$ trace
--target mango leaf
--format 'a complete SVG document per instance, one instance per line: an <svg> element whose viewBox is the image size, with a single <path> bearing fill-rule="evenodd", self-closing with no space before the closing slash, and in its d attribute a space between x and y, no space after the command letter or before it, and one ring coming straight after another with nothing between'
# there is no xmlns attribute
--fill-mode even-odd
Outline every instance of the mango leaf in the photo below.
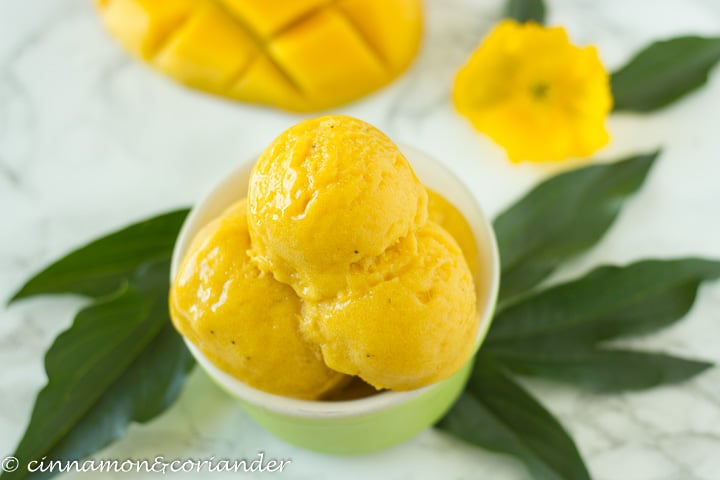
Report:
<svg viewBox="0 0 720 480"><path fill-rule="evenodd" d="M693 304L699 284L703 281L720 277L720 261L689 258L683 259L640 261L624 267L612 266L599 267L583 278L558 285L526 296L497 314L483 348L513 348L519 351L530 351L534 348L544 349L558 345L592 345L598 342L619 337L650 332L671 324L684 316Z"/></svg>
<svg viewBox="0 0 720 480"><path fill-rule="evenodd" d="M73 293L96 297L92 303L78 312L72 326L57 337L47 353L45 363L49 383L38 394L28 427L14 454L19 460L20 469L2 474L1 479L48 478L61 472L27 472L28 461L46 456L50 459L79 459L96 452L124 434L130 421L145 422L160 414L174 401L195 361L170 323L167 302L169 283L169 263L173 245L187 210L179 210L143 221L97 240L62 258L30 280L13 299L48 293Z"/></svg>
<svg viewBox="0 0 720 480"><path fill-rule="evenodd" d="M54 447L46 453L48 459L59 460L68 460L84 458L89 456L123 436L131 422L147 422L164 412L176 399L185 383L186 379L194 364L194 360L181 338L167 319L167 323L119 378L112 383L109 387L88 411ZM28 479L49 478L38 472L29 474Z"/></svg>
<svg viewBox="0 0 720 480"><path fill-rule="evenodd" d="M662 385L684 381L712 367L713 363L684 359L665 354L609 349L588 348L567 346L559 348L542 348L528 346L527 350L515 349L489 348L485 352L507 368L518 374L542 377L570 383L576 386L604 393L646 389Z"/></svg>
<svg viewBox="0 0 720 480"><path fill-rule="evenodd" d="M625 200L640 187L659 152L633 156L614 163L593 165L557 175L542 183L501 214L494 222L501 257L502 277L500 295L501 302L525 292L533 287L554 271L559 264L595 244L607 230L616 218Z"/></svg>
<svg viewBox="0 0 720 480"><path fill-rule="evenodd" d="M102 448L121 435L130 420L146 421L164 410L179 392L179 388L194 362L178 335L173 332L168 315L167 303L169 265L167 261L141 267L117 293L92 304L79 312L70 328L58 336L46 355L47 385L37 396L30 422L14 456L20 459L21 470L3 474L2 479L38 478L26 470L28 461L46 456L60 455L64 458L81 458Z"/></svg>
<svg viewBox="0 0 720 480"><path fill-rule="evenodd" d="M543 0L508 0L505 8L504 17L513 19L521 23L532 21L541 24L545 23L546 9Z"/></svg>
<svg viewBox="0 0 720 480"><path fill-rule="evenodd" d="M574 442L556 418L525 390L511 379L501 366L481 352L465 391L447 415L438 423L436 427L468 442L492 451L513 455L524 463L535 480L589 480L590 476Z"/></svg>
<svg viewBox="0 0 720 480"><path fill-rule="evenodd" d="M611 84L614 101L614 110L619 111L649 112L666 106L705 84L710 70L720 61L720 37L684 36L654 43L640 52L623 67L612 75Z"/></svg>
<svg viewBox="0 0 720 480"><path fill-rule="evenodd" d="M29 280L10 300L9 303L34 295L44 294L73 293L96 298L116 292L140 264L170 259L176 237L188 210L182 209L144 220L96 240L55 262Z"/></svg>

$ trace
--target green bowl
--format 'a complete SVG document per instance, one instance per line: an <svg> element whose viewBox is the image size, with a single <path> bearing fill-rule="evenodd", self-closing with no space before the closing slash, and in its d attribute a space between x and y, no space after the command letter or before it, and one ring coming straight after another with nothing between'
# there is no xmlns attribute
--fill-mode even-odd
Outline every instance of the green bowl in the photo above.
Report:
<svg viewBox="0 0 720 480"><path fill-rule="evenodd" d="M416 390L401 392L387 391L359 399L336 401L306 401L270 394L251 387L216 367L208 358L186 339L188 347L200 365L218 385L235 398L255 421L280 438L304 448L322 452L340 454L360 454L387 448L407 440L435 423L452 405L463 390L472 367L472 358L450 378ZM403 147L403 151L420 179L426 186L441 194L461 211L471 226L477 242L479 254L478 309L481 322L475 349L480 346L489 328L497 298L499 283L499 256L492 226L472 195L461 181L436 160L411 148ZM193 208L183 226L174 249L171 270L171 278L175 277L179 264L193 237L200 228L223 212L225 208L246 195L250 173L256 158L252 158L231 172L200 202Z"/></svg>

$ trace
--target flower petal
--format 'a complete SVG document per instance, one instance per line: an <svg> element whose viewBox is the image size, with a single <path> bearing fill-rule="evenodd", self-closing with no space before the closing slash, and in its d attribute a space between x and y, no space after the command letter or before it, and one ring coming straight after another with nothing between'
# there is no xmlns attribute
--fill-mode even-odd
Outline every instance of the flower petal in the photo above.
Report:
<svg viewBox="0 0 720 480"><path fill-rule="evenodd" d="M486 134L505 149L511 161L524 161L562 160L567 158L588 156L608 143L609 135L605 127L605 120L612 106L609 76L601 62L596 47L577 47L571 43L566 31L560 27L547 28L531 22L520 25L511 19L499 23L488 35L456 75L453 92L453 102L457 111L467 118L477 130Z"/></svg>

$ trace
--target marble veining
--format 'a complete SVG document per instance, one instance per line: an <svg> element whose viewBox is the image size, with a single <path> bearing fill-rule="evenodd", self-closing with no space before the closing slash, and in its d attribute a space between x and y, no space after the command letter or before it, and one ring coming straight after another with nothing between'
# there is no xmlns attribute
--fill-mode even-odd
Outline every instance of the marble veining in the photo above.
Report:
<svg viewBox="0 0 720 480"><path fill-rule="evenodd" d="M53 258L95 236L143 216L192 203L237 162L256 154L279 132L298 120L299 116L227 102L179 87L125 55L105 34L88 0L0 0L0 201L4 214L0 237L0 299L6 300L22 281ZM663 146L664 151L641 193L629 203L616 224L598 246L554 275L554 281L573 277L601 263L623 263L649 256L703 255L720 259L720 225L717 214L720 140L716 130L720 120L720 74L716 68L706 87L682 102L650 116L618 115L609 120L614 142L598 156L610 159ZM300 480L388 478L397 480L435 478L513 480L528 479L528 474L515 460L471 447L432 429L403 445L374 455L346 458L307 452L279 441L258 427L199 371L194 372L177 403L161 417L146 425L132 425L124 439L97 454L96 458L223 458L252 458L261 450L268 456L294 460L280 476ZM377 125L400 143L410 144L445 161L473 190L490 214L495 214L541 178L567 165L510 165L496 146L475 132L452 109L448 96L453 74L492 23L501 7L501 0L427 0L428 24L423 51L410 71L387 89L337 111L354 115ZM571 431L597 480L717 480L720 476L720 369L716 368L682 385L619 395L597 395L539 380L522 380ZM549 0L550 22L565 24L576 42L597 44L605 64L614 69L651 40L685 33L714 34L720 33L720 4L715 0L660 1L654 0ZM56 334L68 326L82 301L75 298L34 299L0 311L0 458L10 454L25 429L36 393L45 382L43 354ZM704 284L687 319L658 334L622 344L720 362L720 282ZM238 478L233 474L204 474L192 478ZM93 474L98 479L129 478L126 474ZM148 473L131 478L156 478Z"/></svg>

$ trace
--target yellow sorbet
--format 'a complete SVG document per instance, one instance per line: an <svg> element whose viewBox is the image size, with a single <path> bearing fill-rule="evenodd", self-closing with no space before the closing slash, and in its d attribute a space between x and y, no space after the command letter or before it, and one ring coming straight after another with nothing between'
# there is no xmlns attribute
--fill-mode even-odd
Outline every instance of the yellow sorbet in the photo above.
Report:
<svg viewBox="0 0 720 480"><path fill-rule="evenodd" d="M318 399L343 386L350 378L329 368L324 364L319 347L307 341L299 331L301 316L301 301L290 287L276 281L271 274L259 270L250 260L246 252L251 247L247 224L247 201L243 200L232 206L217 219L205 226L196 236L178 271L170 292L170 312L175 327L196 346L218 367L251 386L271 393L305 399Z"/></svg>
<svg viewBox="0 0 720 480"><path fill-rule="evenodd" d="M330 368L351 375L356 375L377 388L408 390L418 388L445 379L457 371L471 356L477 335L478 323L474 282L469 268L457 243L443 228L432 222L428 222L377 257L356 264L349 281L349 287L334 298L316 302L304 301L302 330L312 342L320 345L326 363Z"/></svg>
<svg viewBox="0 0 720 480"><path fill-rule="evenodd" d="M480 271L478 247L472 229L463 215L455 206L440 194L428 188L428 216L429 220L436 223L443 228L455 239L459 246L473 275L476 284L477 284Z"/></svg>
<svg viewBox="0 0 720 480"><path fill-rule="evenodd" d="M279 281L291 285L302 298L316 300L332 296L345 287L351 265L380 254L427 220L427 194L405 157L393 142L379 130L362 121L347 116L326 116L301 122L284 132L263 152L253 170L249 186L249 225L252 242L251 256L263 271L271 271Z"/></svg>
<svg viewBox="0 0 720 480"><path fill-rule="evenodd" d="M248 385L274 394L307 399L346 399L371 394L380 389L407 390L419 388L450 377L471 357L476 343L479 321L474 275L482 268L472 230L461 213L446 199L422 185L398 147L385 135L365 122L346 116L327 116L301 122L281 134L260 156L250 175L247 200L239 201L198 233L185 257L171 287L170 306L174 326L215 364Z"/></svg>

